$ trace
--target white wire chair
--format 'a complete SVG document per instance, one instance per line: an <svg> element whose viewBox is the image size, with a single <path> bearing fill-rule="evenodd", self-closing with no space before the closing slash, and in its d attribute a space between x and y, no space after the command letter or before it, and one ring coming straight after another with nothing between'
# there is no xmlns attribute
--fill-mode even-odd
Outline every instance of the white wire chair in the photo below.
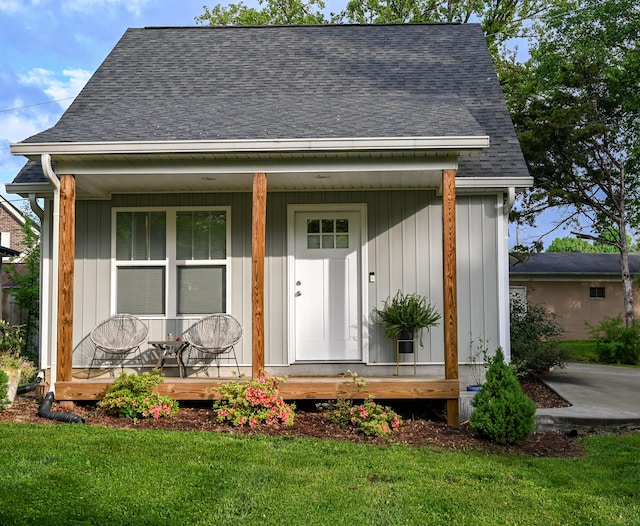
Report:
<svg viewBox="0 0 640 526"><path fill-rule="evenodd" d="M194 349L199 352L210 355L213 355L216 361L218 376L220 376L220 359L223 354L227 354L234 359L237 368L239 373L239 367L234 346L242 337L242 328L239 322L229 314L212 314L202 318L189 327L183 334L182 339L188 343L188 361L191 357L191 354Z"/></svg>
<svg viewBox="0 0 640 526"><path fill-rule="evenodd" d="M116 314L98 324L90 334L90 338L95 347L94 354L89 369L89 377L95 362L98 358L99 351L112 356L115 360L119 359L121 368L123 371L126 357L137 350L142 366L142 358L139 351L141 343L147 338L148 332L148 328L141 320L129 314Z"/></svg>

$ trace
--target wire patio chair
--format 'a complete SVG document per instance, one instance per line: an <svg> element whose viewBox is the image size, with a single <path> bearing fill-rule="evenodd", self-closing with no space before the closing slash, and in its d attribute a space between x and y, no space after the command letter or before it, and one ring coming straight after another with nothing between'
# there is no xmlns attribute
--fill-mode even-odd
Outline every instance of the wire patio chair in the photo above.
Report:
<svg viewBox="0 0 640 526"><path fill-rule="evenodd" d="M107 355L111 355L113 359L120 360L121 369L124 370L124 362L128 355L137 350L141 366L142 364L142 358L139 351L141 343L147 338L148 332L147 326L139 319L134 316L127 314L116 314L98 324L90 334L90 338L95 347L94 354L89 369L89 377L100 350Z"/></svg>
<svg viewBox="0 0 640 526"><path fill-rule="evenodd" d="M218 376L220 376L220 359L222 355L227 354L232 357L239 372L239 367L234 346L242 338L242 328L239 322L234 318L227 314L212 314L202 318L189 327L183 334L182 339L188 343L189 361L193 349L202 353L214 356L217 366Z"/></svg>

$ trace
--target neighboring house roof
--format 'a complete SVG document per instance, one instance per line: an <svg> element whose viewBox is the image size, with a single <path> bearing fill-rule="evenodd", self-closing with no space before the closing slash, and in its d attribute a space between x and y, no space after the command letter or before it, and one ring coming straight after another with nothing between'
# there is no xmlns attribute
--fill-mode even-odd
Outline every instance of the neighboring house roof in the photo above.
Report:
<svg viewBox="0 0 640 526"><path fill-rule="evenodd" d="M0 247L0 257L14 257L20 255L20 252L16 250L7 247L1 246Z"/></svg>
<svg viewBox="0 0 640 526"><path fill-rule="evenodd" d="M611 253L582 253L578 252L564 253L557 253L541 253L528 256L521 260L514 256L510 257L510 273L512 277L525 275L541 277L548 275L613 275L620 276L621 272L620 265L620 255ZM640 254L631 254L629 258L631 273L636 274L640 272Z"/></svg>
<svg viewBox="0 0 640 526"><path fill-rule="evenodd" d="M528 177L527 170L481 28L476 24L414 24L406 25L340 25L236 27L174 27L129 29L55 126L22 142L29 143L184 141L266 139L441 137L489 136L491 145L478 156L460 158L458 177ZM44 181L36 165L27 165L13 182L17 183Z"/></svg>

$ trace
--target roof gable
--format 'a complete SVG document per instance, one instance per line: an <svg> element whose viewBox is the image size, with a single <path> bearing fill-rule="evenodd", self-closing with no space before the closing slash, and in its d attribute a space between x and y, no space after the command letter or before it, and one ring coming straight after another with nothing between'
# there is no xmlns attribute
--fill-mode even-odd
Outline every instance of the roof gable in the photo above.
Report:
<svg viewBox="0 0 640 526"><path fill-rule="evenodd" d="M266 139L490 136L491 146L477 158L460 160L460 176L527 176L526 169L480 27L474 24L410 25L339 25L299 26L145 28L128 30L55 126L24 141L28 143Z"/></svg>

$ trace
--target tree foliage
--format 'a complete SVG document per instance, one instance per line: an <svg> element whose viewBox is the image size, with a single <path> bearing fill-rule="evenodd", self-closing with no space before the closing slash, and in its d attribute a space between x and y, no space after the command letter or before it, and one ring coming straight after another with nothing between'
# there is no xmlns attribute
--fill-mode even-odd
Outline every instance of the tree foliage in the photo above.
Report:
<svg viewBox="0 0 640 526"><path fill-rule="evenodd" d="M538 18L559 0L348 0L342 10L327 17L323 12L325 5L324 0L258 0L259 8L248 7L243 2L228 4L218 4L210 9L204 5L204 13L195 18L196 23L213 26L248 25L351 23L361 24L454 22L459 23L477 22L481 24L494 57L506 40L531 34Z"/></svg>
<svg viewBox="0 0 640 526"><path fill-rule="evenodd" d="M21 259L24 264L22 272L17 265L7 265L6 272L13 285L11 292L15 302L21 309L21 322L23 326L24 346L24 353L30 360L37 360L39 352L37 339L39 324L39 295L40 273L40 238L34 226L33 220L27 215L26 220L22 228L24 249L21 254Z"/></svg>
<svg viewBox="0 0 640 526"><path fill-rule="evenodd" d="M634 0L569 0L559 9L552 11L545 19L545 26L531 52L531 60L520 68L526 75L514 88L508 99L529 169L536 186L526 197L518 219L533 222L538 213L549 208L572 210L570 217L584 230L577 233L581 237L614 247L621 255L621 268L627 325L633 322L633 295L628 263L628 236L636 230L640 219L640 183L638 165L640 150L640 57L637 42L640 31L640 17L638 5Z"/></svg>
<svg viewBox="0 0 640 526"><path fill-rule="evenodd" d="M547 248L545 252L560 252L603 253L618 253L618 249L611 245L596 241L594 243L587 240L574 237L564 237L562 238L555 238Z"/></svg>

